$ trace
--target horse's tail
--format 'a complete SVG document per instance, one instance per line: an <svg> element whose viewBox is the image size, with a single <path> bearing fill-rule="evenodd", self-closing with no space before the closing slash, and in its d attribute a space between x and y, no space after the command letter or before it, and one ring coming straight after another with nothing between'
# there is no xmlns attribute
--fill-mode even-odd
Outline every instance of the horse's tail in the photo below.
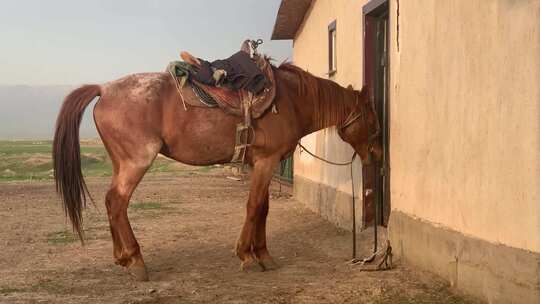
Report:
<svg viewBox="0 0 540 304"><path fill-rule="evenodd" d="M81 241L84 242L82 227L82 208L86 206L86 193L92 200L82 175L80 157L79 129L84 111L91 101L96 97L101 95L101 90L99 85L85 85L73 91L66 97L64 101L57 119L52 154L55 180L57 193L61 196L65 213L70 218L74 231L76 231Z"/></svg>

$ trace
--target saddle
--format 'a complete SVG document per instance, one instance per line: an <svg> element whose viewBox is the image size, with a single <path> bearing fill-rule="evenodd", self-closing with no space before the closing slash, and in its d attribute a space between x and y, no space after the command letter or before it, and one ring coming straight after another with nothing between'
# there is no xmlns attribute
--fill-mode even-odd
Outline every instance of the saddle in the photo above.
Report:
<svg viewBox="0 0 540 304"><path fill-rule="evenodd" d="M267 85L260 94L256 95L245 90L233 90L226 87L217 87L204 84L192 79L186 83L182 90L184 102L188 105L196 107L218 107L230 114L237 116L244 117L245 107L249 107L251 118L256 119L263 115L272 105L275 95L276 89L275 80L271 64L269 63L267 59L256 54L254 58L256 63L267 79ZM193 57L186 52L182 52L182 58L187 62L191 64L196 62L186 60L187 56Z"/></svg>

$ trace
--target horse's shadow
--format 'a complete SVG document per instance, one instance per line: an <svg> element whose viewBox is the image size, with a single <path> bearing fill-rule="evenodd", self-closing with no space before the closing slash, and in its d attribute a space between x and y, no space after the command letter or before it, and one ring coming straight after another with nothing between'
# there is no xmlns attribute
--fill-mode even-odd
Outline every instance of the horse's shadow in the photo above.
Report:
<svg viewBox="0 0 540 304"><path fill-rule="evenodd" d="M328 223L321 225L320 221L296 225L291 225L277 228L274 232L269 234L269 240L271 253L281 268L274 271L268 271L283 274L296 272L303 267L328 267L333 264L341 263L349 259L350 251L350 233L334 227ZM180 275L214 278L227 276L236 277L243 274L239 266L240 261L234 254L235 239L231 238L228 240L196 241L162 243L160 247L149 248L146 252L145 258L150 274L151 280L167 280L176 278Z"/></svg>

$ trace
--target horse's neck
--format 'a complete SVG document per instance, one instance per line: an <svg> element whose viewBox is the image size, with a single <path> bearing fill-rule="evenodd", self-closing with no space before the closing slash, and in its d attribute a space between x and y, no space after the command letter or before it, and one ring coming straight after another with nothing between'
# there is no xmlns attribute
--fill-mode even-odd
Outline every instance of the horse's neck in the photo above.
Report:
<svg viewBox="0 0 540 304"><path fill-rule="evenodd" d="M354 111L356 100L355 92L351 90L340 87L334 87L331 92L322 92L319 94L320 98L313 101L313 105L312 121L310 133L316 131L335 126L339 127L344 123L352 111Z"/></svg>
<svg viewBox="0 0 540 304"><path fill-rule="evenodd" d="M281 87L282 92L292 103L295 108L296 117L296 121L304 131L302 136L329 127L341 125L355 108L357 101L357 92L344 88L329 80L316 77L294 67L286 67L277 73L277 80L283 83Z"/></svg>

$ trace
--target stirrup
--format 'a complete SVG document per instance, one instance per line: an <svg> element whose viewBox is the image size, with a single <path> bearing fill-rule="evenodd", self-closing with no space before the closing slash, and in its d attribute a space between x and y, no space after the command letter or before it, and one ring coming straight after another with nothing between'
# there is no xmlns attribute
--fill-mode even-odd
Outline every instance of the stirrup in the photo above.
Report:
<svg viewBox="0 0 540 304"><path fill-rule="evenodd" d="M244 123L238 123L236 126L236 130L235 151L231 163L237 163L242 162L242 166L245 159L247 148L251 145L248 143L249 137L249 133L250 127Z"/></svg>

